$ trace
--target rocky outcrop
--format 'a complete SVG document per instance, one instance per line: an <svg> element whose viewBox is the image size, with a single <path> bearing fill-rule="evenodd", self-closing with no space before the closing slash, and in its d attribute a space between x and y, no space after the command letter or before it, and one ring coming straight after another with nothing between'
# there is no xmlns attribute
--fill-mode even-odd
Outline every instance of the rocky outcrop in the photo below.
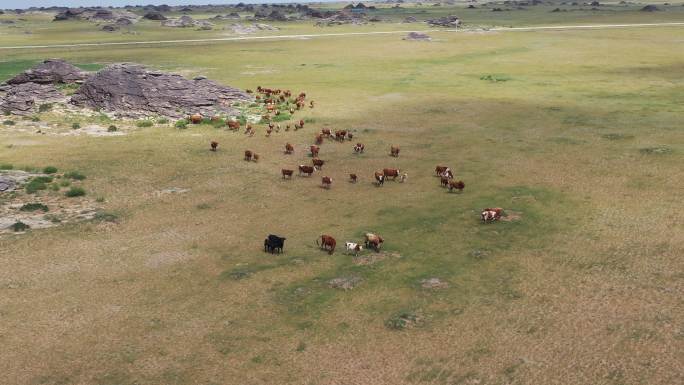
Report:
<svg viewBox="0 0 684 385"><path fill-rule="evenodd" d="M138 16L131 12L121 9L90 8L69 8L64 11L59 13L54 17L53 21L80 20L87 20L96 22L109 21L113 21L122 18L126 18L132 20L137 20Z"/></svg>
<svg viewBox="0 0 684 385"><path fill-rule="evenodd" d="M87 73L65 61L58 59L48 59L28 70L7 81L7 84L20 84L29 82L42 84L55 83L73 83L83 81L88 75Z"/></svg>
<svg viewBox="0 0 684 385"><path fill-rule="evenodd" d="M205 20L196 20L189 16L185 15L177 19L170 19L162 21L161 24L162 26L178 28L185 28L198 27L202 29L209 29L213 28L213 24Z"/></svg>
<svg viewBox="0 0 684 385"><path fill-rule="evenodd" d="M435 26L451 28L457 28L461 25L461 21L456 15L452 15L448 16L438 18L426 20L427 23L432 26Z"/></svg>
<svg viewBox="0 0 684 385"><path fill-rule="evenodd" d="M179 75L152 70L138 64L116 64L107 67L88 79L72 97L71 101L74 105L112 112L120 116L134 117L158 115L176 118L198 113L209 116L217 114L235 114L233 104L237 102L251 100L249 95L235 88L220 85L200 76L192 80L186 79Z"/></svg>
<svg viewBox="0 0 684 385"><path fill-rule="evenodd" d="M51 84L39 84L30 82L20 84L0 86L0 111L17 115L30 115L34 113L37 106L45 103L66 102L66 96Z"/></svg>
<svg viewBox="0 0 684 385"><path fill-rule="evenodd" d="M143 16L144 19L151 20L160 21L167 20L167 17L162 14L161 12L156 11L152 11L147 13Z"/></svg>

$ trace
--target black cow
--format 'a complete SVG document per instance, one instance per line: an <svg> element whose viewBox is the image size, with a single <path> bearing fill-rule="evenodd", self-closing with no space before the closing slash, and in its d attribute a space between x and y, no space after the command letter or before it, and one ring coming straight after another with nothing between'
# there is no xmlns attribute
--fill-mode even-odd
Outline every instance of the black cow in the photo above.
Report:
<svg viewBox="0 0 684 385"><path fill-rule="evenodd" d="M271 234L264 241L264 251L272 253L279 253L283 252L285 238L281 237Z"/></svg>

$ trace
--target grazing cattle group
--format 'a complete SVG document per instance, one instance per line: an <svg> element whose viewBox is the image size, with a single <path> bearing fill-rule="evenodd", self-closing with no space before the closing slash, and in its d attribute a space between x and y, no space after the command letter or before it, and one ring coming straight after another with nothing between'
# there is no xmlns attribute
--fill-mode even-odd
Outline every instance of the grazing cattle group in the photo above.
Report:
<svg viewBox="0 0 684 385"><path fill-rule="evenodd" d="M265 110L261 121L266 124L266 137L280 132L281 126L273 116L282 116L281 111L288 111L292 114L306 107L306 93L302 92L295 98L291 100L293 93L288 90L272 89L259 86L255 98L259 102L264 104ZM321 147L326 138L340 143L352 140L354 136L352 132L346 129L333 131L329 128L324 128L315 135L314 142L309 148L312 161L312 166L302 164L298 166L298 176L310 176L315 172L322 169L326 162L319 158ZM435 167L435 175L439 177L441 186L447 188L449 192L456 190L461 193L465 187L464 181L454 179L454 174L451 168L447 166L439 165ZM379 251L385 241L379 235L366 232L364 246L354 242L345 242L346 252L352 252L356 255L365 248ZM389 178L395 181L399 178L399 182L406 182L409 175L398 168L383 168L382 171L375 171L373 176L375 184L379 187ZM264 248L266 252L279 253L283 251L285 238L271 234L264 241ZM502 217L503 209L499 208L485 208L481 213L481 220L485 223L498 221ZM331 235L321 235L320 240L320 247L333 255L336 245L336 241ZM295 130L303 129L306 123L303 119L285 124L285 131L289 132L292 125ZM229 119L225 123L229 130L239 131L242 125L240 121L233 119ZM187 118L191 123L196 124L209 122L200 114L192 114ZM260 156L251 150L245 150L243 160L257 162ZM326 189L330 189L333 181L332 176L321 176L321 186ZM353 153L358 155L365 154L365 145L358 141L353 147ZM281 168L282 179L292 179L295 170L288 168ZM250 123L242 121L245 127L244 133L252 137L256 132ZM389 155L396 158L400 153L400 146L391 144ZM284 145L286 155L294 154L295 146L289 142ZM349 173L349 182L356 184L359 178L356 173ZM211 140L209 149L213 152L217 151L219 143ZM212 117L210 122L215 123L223 120L217 117ZM309 100L308 106L314 109L315 101Z"/></svg>

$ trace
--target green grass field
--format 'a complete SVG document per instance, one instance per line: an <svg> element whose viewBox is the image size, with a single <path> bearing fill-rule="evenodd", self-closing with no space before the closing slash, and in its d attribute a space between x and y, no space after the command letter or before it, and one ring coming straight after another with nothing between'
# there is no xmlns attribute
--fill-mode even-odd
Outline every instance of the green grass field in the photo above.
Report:
<svg viewBox="0 0 684 385"><path fill-rule="evenodd" d="M525 32L431 33L433 42L402 41L402 35L347 36L272 41L0 51L0 79L6 79L44 58L59 57L93 70L111 62L133 61L191 76L202 74L225 84L254 89L258 85L304 91L317 105L297 115L309 122L303 130L265 136L261 125L254 137L198 124L180 131L171 124L131 129L126 136L106 137L37 135L0 126L0 164L82 171L88 196L103 197L106 211L119 217L117 223L91 221L0 237L0 367L6 384L675 384L684 381L682 354L684 350L684 223L679 212L684 196L684 58L682 26L600 30ZM457 14L473 25L503 26L684 21L684 8L679 3L655 13L637 12L641 6L612 5L599 12L549 13L556 5L509 12L423 6L429 14ZM216 37L224 31L166 30L146 21L137 35L105 34L88 22L48 23L46 16L30 16L31 36L0 25L0 46L46 43ZM320 128L354 130L354 142L325 142L320 151L326 167L309 178L280 179L280 170L311 162L306 150ZM283 23L280 34L420 29L428 27L394 22L364 26L313 27L311 22ZM343 252L344 241L359 241L370 230L387 239L376 263L361 263ZM437 164L449 165L467 186L461 195L441 188L433 170ZM372 185L373 170L395 166L408 173L408 181ZM478 220L481 208L499 206L520 218L484 225ZM263 239L269 232L287 237L284 255L264 254ZM327 287L330 278L362 277L361 285L348 292ZM315 247L315 239L323 233L337 237L338 251L331 256ZM422 289L420 280L434 277L450 283L446 290ZM398 20L412 13L421 18L426 14L408 9L379 11ZM73 124L55 113L44 113L41 119L66 127ZM185 194L157 196L155 191L171 187L191 189ZM246 148L262 154L258 164L241 160ZM331 190L319 188L321 174L334 177ZM391 327L401 318L416 320L400 331ZM365 154L353 155L352 144L365 142ZM399 158L388 156L390 145L402 146ZM282 154L286 141L295 145L295 155ZM208 150L211 139L221 143L216 154ZM346 181L352 171L361 177L357 185ZM119 126L135 126L135 122L114 122Z"/></svg>

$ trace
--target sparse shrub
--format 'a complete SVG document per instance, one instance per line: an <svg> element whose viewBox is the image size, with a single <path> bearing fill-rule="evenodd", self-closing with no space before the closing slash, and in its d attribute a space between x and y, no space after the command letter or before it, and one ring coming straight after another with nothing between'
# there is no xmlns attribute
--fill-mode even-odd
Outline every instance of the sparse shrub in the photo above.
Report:
<svg viewBox="0 0 684 385"><path fill-rule="evenodd" d="M224 119L220 118L213 120L212 122L212 126L214 126L216 128L222 128L224 127L226 123Z"/></svg>
<svg viewBox="0 0 684 385"><path fill-rule="evenodd" d="M103 123L109 123L112 121L110 117L107 115L103 113L100 113L98 116L98 120Z"/></svg>
<svg viewBox="0 0 684 385"><path fill-rule="evenodd" d="M103 197L97 197L96 200L96 202L101 203L105 202L105 198Z"/></svg>
<svg viewBox="0 0 684 385"><path fill-rule="evenodd" d="M31 121L34 122L39 122L41 120L39 116L34 115L34 116L31 117Z"/></svg>
<svg viewBox="0 0 684 385"><path fill-rule="evenodd" d="M60 189L60 185L57 183L53 183L49 185L50 190L55 191L59 191Z"/></svg>
<svg viewBox="0 0 684 385"><path fill-rule="evenodd" d="M53 214L46 214L44 217L44 219L48 220L54 223L59 223L61 222L61 218L57 215Z"/></svg>
<svg viewBox="0 0 684 385"><path fill-rule="evenodd" d="M306 343L304 341L300 341L295 350L298 352L302 352L306 350Z"/></svg>
<svg viewBox="0 0 684 385"><path fill-rule="evenodd" d="M52 166L48 166L43 169L43 173L48 174L53 174L57 172L58 170L56 167Z"/></svg>
<svg viewBox="0 0 684 385"><path fill-rule="evenodd" d="M314 118L305 118L304 121L306 123L310 123L312 124L316 122L316 119Z"/></svg>
<svg viewBox="0 0 684 385"><path fill-rule="evenodd" d="M25 189L26 193L31 194L35 193L40 190L44 190L47 189L47 183L52 182L52 178L48 177L35 177L26 184Z"/></svg>
<svg viewBox="0 0 684 385"><path fill-rule="evenodd" d="M484 75L480 77L480 80L483 80L493 82L504 82L510 80L510 78L508 77L497 75L487 74L489 75Z"/></svg>
<svg viewBox="0 0 684 385"><path fill-rule="evenodd" d="M39 106L38 111L42 113L44 112L48 112L52 110L53 106L51 103L45 103L40 105Z"/></svg>
<svg viewBox="0 0 684 385"><path fill-rule="evenodd" d="M612 140L619 140L632 139L635 137L632 135L628 135L617 133L608 133L610 134L605 134L601 136L605 139Z"/></svg>
<svg viewBox="0 0 684 385"><path fill-rule="evenodd" d="M205 117L203 118L202 119L201 124L208 124L206 125L212 124L212 120L210 118L206 117Z"/></svg>
<svg viewBox="0 0 684 385"><path fill-rule="evenodd" d="M107 222L114 223L118 222L118 216L115 214L108 212L101 211L96 213L93 219L93 220L101 222Z"/></svg>
<svg viewBox="0 0 684 385"><path fill-rule="evenodd" d="M180 120L179 120L175 123L175 127L179 129L186 129L188 125L188 121L186 119L182 119Z"/></svg>
<svg viewBox="0 0 684 385"><path fill-rule="evenodd" d="M157 123L162 125L167 124L169 123L169 119L165 118L161 118L157 120Z"/></svg>
<svg viewBox="0 0 684 385"><path fill-rule="evenodd" d="M81 127L80 123L76 122L74 123L73 123L71 127L73 128L71 129L77 130L75 129L80 129Z"/></svg>
<svg viewBox="0 0 684 385"><path fill-rule="evenodd" d="M7 164L0 164L0 170L11 170L15 167L11 164L5 163Z"/></svg>
<svg viewBox="0 0 684 385"><path fill-rule="evenodd" d="M281 114L273 116L272 121L277 122L286 121L290 119L291 117L289 113L281 113Z"/></svg>
<svg viewBox="0 0 684 385"><path fill-rule="evenodd" d="M136 123L136 126L142 128L152 127L154 123L150 120L141 120Z"/></svg>
<svg viewBox="0 0 684 385"><path fill-rule="evenodd" d="M85 196L86 194L85 190L83 188L74 186L65 192L65 196L68 197L76 197Z"/></svg>
<svg viewBox="0 0 684 385"><path fill-rule="evenodd" d="M6 116L10 116L11 114L11 112L7 110L3 112L3 115Z"/></svg>
<svg viewBox="0 0 684 385"><path fill-rule="evenodd" d="M64 174L64 177L67 178L75 180L82 180L86 179L86 176L77 171L71 171Z"/></svg>
<svg viewBox="0 0 684 385"><path fill-rule="evenodd" d="M648 155L660 155L672 153L672 149L666 146L653 146L655 147L650 147L642 148L638 151L643 154Z"/></svg>
<svg viewBox="0 0 684 385"><path fill-rule="evenodd" d="M27 230L31 227L30 226L20 221L16 221L11 227L11 229L15 232L19 232Z"/></svg>
<svg viewBox="0 0 684 385"><path fill-rule="evenodd" d="M28 203L21 206L20 211L27 211L31 212L40 210L44 212L50 211L49 210L48 206L45 205L41 203Z"/></svg>
<svg viewBox="0 0 684 385"><path fill-rule="evenodd" d="M236 120L243 126L247 124L247 117L243 115L241 115L237 117L236 116Z"/></svg>
<svg viewBox="0 0 684 385"><path fill-rule="evenodd" d="M3 124L7 126L11 126L15 125L15 122L12 120L6 120L2 122L4 123Z"/></svg>
<svg viewBox="0 0 684 385"><path fill-rule="evenodd" d="M402 311L397 313L389 319L385 321L385 326L390 329L395 330L402 330L418 322L418 316L414 313L410 311Z"/></svg>
<svg viewBox="0 0 684 385"><path fill-rule="evenodd" d="M71 185L71 181L67 179L64 179L60 181L59 185L62 187L67 187Z"/></svg>
<svg viewBox="0 0 684 385"><path fill-rule="evenodd" d="M113 125L110 125L107 130L109 132L114 132L118 131L118 130L117 126Z"/></svg>
<svg viewBox="0 0 684 385"><path fill-rule="evenodd" d="M203 204L198 204L196 207L201 210L210 209L211 207L210 205L206 203L201 203Z"/></svg>

